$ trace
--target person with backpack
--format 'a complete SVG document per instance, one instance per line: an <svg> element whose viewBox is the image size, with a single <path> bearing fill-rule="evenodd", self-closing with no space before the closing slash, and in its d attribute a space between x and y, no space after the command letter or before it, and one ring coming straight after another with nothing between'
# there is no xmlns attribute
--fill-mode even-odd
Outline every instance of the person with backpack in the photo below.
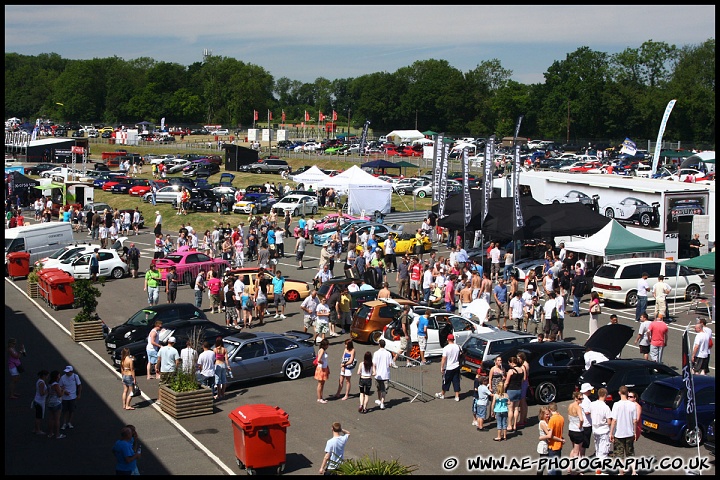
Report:
<svg viewBox="0 0 720 480"><path fill-rule="evenodd" d="M135 243L131 243L126 256L132 278L138 278L139 263L139 259L141 254L139 249L135 245Z"/></svg>

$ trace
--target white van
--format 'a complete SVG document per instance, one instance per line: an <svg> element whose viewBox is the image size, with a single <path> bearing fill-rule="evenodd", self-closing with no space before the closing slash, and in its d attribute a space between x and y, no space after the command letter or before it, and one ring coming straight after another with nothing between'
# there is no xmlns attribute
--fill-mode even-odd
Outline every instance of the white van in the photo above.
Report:
<svg viewBox="0 0 720 480"><path fill-rule="evenodd" d="M694 298L704 291L704 284L702 278L687 267L666 259L656 258L624 258L610 261L604 264L598 269L593 277L593 284L592 291L597 292L601 300L611 301L633 307L637 306L637 284L643 272L648 273L648 282L651 287L658 281L658 275L664 275L664 280L671 288L671 292L666 298L670 301L677 298L681 300ZM653 295L648 293L648 302L654 302Z"/></svg>
<svg viewBox="0 0 720 480"><path fill-rule="evenodd" d="M35 261L48 256L63 246L73 243L74 241L71 223L67 222L47 222L45 223L35 224L18 227L5 230L5 251L6 255L13 252L26 252L30 253L30 265L34 265Z"/></svg>

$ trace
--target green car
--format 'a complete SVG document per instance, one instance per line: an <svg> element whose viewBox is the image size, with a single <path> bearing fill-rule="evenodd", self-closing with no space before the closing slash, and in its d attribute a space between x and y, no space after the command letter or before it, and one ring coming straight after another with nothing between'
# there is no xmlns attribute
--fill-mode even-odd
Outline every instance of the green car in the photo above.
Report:
<svg viewBox="0 0 720 480"><path fill-rule="evenodd" d="M348 146L344 145L340 145L342 146L338 146L327 148L329 149L324 150L324 153L328 155L338 155L348 148Z"/></svg>

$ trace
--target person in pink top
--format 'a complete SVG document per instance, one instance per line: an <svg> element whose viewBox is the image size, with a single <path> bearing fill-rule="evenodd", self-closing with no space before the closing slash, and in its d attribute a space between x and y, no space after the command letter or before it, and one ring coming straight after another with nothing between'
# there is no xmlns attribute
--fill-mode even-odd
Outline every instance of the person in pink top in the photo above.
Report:
<svg viewBox="0 0 720 480"><path fill-rule="evenodd" d="M455 307L455 282L458 276L451 274L445 284L444 288L444 292L445 308L447 312L452 312Z"/></svg>
<svg viewBox="0 0 720 480"><path fill-rule="evenodd" d="M222 280L219 275L210 270L210 277L207 281L207 284L210 295L212 301L211 306L211 313L221 313L222 299L222 294L221 290L223 285Z"/></svg>
<svg viewBox="0 0 720 480"><path fill-rule="evenodd" d="M668 334L668 327L664 320L664 316L662 313L658 313L655 319L648 328L648 337L650 341L650 359L658 363L662 363L662 357L664 348L667 344Z"/></svg>

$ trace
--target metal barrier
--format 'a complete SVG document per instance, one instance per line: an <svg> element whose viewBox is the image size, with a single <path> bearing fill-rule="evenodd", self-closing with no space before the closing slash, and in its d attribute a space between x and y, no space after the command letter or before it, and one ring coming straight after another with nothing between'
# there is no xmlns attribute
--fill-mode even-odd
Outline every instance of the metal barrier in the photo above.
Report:
<svg viewBox="0 0 720 480"><path fill-rule="evenodd" d="M418 360L399 354L396 360L397 368L391 368L390 375L389 385L408 394L413 396L411 403L417 399L424 402L434 399L433 394L425 392L424 383L425 366L422 366Z"/></svg>
<svg viewBox="0 0 720 480"><path fill-rule="evenodd" d="M425 210L414 210L416 211L400 212L396 211L391 213L385 214L383 218L383 224L400 223L418 223L422 221L429 216L429 211Z"/></svg>
<svg viewBox="0 0 720 480"><path fill-rule="evenodd" d="M188 285L193 288L195 280L201 268L201 265L189 265L182 270L178 272L178 286L184 285ZM221 264L215 267L216 273L222 278L225 271L228 267L224 264ZM207 268L204 269L207 275Z"/></svg>

